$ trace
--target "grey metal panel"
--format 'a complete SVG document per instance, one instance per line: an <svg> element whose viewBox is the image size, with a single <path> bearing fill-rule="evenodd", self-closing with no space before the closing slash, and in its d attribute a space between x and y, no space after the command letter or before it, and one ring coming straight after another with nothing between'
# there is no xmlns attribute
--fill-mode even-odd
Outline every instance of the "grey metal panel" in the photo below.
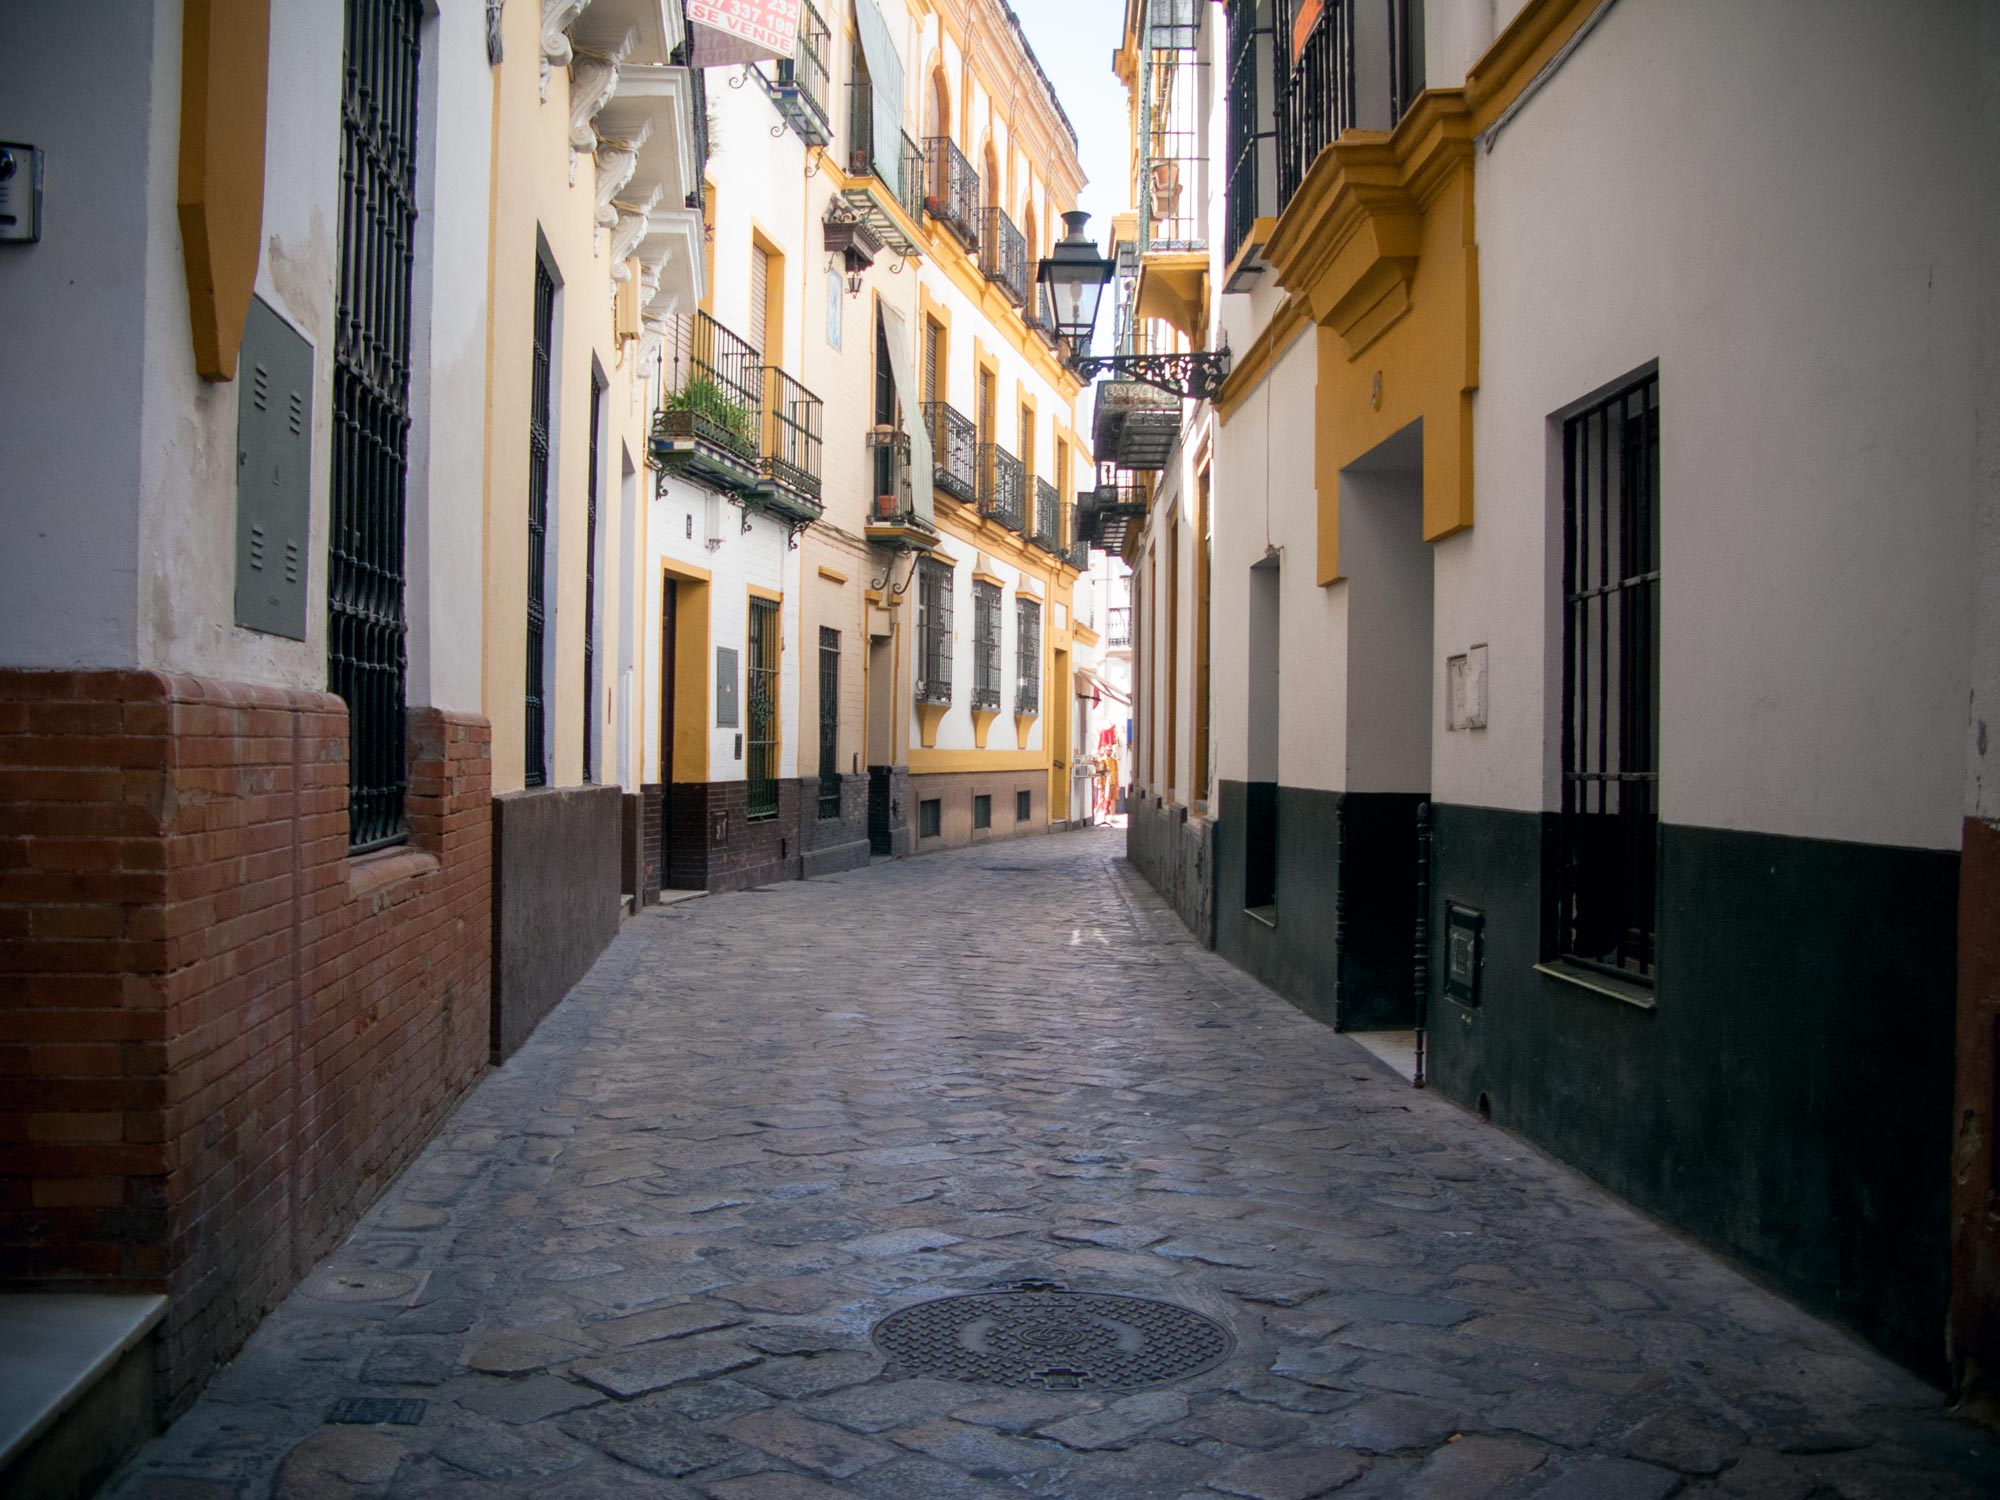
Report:
<svg viewBox="0 0 2000 1500"><path fill-rule="evenodd" d="M738 711L739 693L738 650L730 647L717 647L716 652L716 727L737 727L739 723Z"/></svg>
<svg viewBox="0 0 2000 1500"><path fill-rule="evenodd" d="M313 352L310 344L261 299L253 297L247 317L239 364L238 465L235 623L241 627L301 640L306 638L310 489Z"/></svg>

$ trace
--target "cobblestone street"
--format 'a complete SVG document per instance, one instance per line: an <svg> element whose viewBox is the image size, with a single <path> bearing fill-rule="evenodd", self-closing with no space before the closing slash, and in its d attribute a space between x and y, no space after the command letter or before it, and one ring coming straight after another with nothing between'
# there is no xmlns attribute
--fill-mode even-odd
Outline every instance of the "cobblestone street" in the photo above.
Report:
<svg viewBox="0 0 2000 1500"><path fill-rule="evenodd" d="M912 1500L1006 1497L1542 1496L1550 1500L1974 1496L2000 1494L2000 1447L1985 1430L1942 1413L1941 1395L1444 1100L1420 1091L1200 948L1122 862L1122 832L1021 840L644 911L512 1062L490 1074L346 1244L276 1311L191 1410L111 1483L118 1500L438 1494ZM876 1320L912 1302L1026 1282L1161 1298L1205 1313L1233 1334L1233 1351L1206 1372L1134 1393L996 1388L908 1375L870 1342ZM337 1401L414 1397L422 1413L401 1426L328 1423Z"/></svg>

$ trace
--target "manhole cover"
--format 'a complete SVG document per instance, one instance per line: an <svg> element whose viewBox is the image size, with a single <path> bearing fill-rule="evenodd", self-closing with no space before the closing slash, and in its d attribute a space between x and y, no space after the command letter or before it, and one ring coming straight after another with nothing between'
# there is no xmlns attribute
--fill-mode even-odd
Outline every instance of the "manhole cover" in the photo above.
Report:
<svg viewBox="0 0 2000 1500"><path fill-rule="evenodd" d="M939 1378L1007 1387L1125 1392L1186 1377L1216 1365L1230 1353L1234 1342L1223 1325L1191 1309L1156 1300L1122 1295L1050 1290L948 1296L891 1313L874 1327L874 1342L891 1359L912 1372Z"/></svg>
<svg viewBox="0 0 2000 1500"><path fill-rule="evenodd" d="M308 1278L301 1286L301 1292L315 1300L345 1303L371 1303L395 1301L409 1296L417 1289L418 1279L400 1272L344 1269L322 1271Z"/></svg>

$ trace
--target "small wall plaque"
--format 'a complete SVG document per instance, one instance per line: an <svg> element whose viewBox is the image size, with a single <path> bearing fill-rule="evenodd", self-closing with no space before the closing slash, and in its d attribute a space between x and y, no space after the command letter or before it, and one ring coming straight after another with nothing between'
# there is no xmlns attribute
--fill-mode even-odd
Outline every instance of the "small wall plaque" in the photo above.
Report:
<svg viewBox="0 0 2000 1500"><path fill-rule="evenodd" d="M1480 975L1483 964L1483 912L1447 902L1443 988L1446 997L1471 1005L1479 1004Z"/></svg>
<svg viewBox="0 0 2000 1500"><path fill-rule="evenodd" d="M717 647L716 652L716 727L736 728L739 723L739 694L738 651L731 647Z"/></svg>

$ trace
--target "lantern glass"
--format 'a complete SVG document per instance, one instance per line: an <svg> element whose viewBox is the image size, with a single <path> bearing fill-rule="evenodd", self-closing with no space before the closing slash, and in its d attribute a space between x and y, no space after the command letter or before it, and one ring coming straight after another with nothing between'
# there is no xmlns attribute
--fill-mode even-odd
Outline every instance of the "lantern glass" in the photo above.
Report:
<svg viewBox="0 0 2000 1500"><path fill-rule="evenodd" d="M1115 268L1113 262L1100 256L1086 228L1088 215L1077 210L1063 214L1068 233L1038 265L1037 281L1048 289L1057 334L1079 349L1087 347L1105 286L1109 283Z"/></svg>

